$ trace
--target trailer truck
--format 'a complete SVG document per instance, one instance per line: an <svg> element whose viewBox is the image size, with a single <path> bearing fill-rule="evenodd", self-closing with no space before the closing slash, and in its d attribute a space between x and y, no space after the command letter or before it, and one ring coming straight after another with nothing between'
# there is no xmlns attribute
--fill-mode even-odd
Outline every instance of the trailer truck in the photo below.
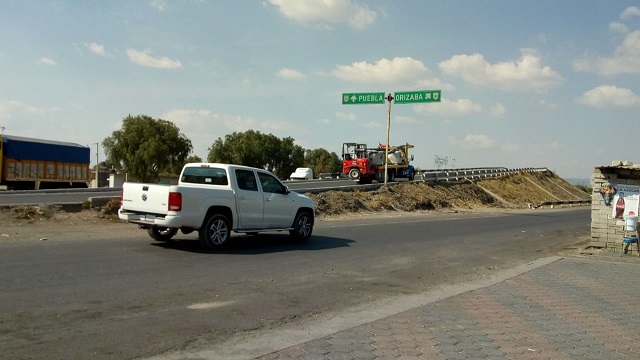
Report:
<svg viewBox="0 0 640 360"><path fill-rule="evenodd" d="M18 189L26 190L60 188L87 188L90 181L90 148L79 144L9 135L2 134L0 144L0 188L5 190Z"/></svg>

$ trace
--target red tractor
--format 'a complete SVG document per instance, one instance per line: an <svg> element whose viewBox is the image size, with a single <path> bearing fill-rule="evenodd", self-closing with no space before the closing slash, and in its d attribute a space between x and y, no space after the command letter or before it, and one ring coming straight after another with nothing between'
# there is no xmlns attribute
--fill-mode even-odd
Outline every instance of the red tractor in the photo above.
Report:
<svg viewBox="0 0 640 360"><path fill-rule="evenodd" d="M343 166L342 172L354 180L361 184L370 184L374 179L380 182L384 182L385 166L385 154L387 154L387 182L395 181L395 177L403 177L413 181L415 174L414 167L408 162L413 159L413 155L409 156L408 149L413 148L413 145L406 144L401 146L390 146L387 151L386 145L381 144L376 148L368 148L366 144L350 143L344 143L342 151Z"/></svg>

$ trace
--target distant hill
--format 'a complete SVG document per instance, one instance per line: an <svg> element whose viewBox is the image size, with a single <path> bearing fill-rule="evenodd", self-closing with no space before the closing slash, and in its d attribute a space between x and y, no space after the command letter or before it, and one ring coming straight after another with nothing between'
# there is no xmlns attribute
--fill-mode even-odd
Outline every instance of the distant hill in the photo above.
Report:
<svg viewBox="0 0 640 360"><path fill-rule="evenodd" d="M565 180L569 183L573 185L581 185L589 188L591 181L590 179L576 178L566 178Z"/></svg>

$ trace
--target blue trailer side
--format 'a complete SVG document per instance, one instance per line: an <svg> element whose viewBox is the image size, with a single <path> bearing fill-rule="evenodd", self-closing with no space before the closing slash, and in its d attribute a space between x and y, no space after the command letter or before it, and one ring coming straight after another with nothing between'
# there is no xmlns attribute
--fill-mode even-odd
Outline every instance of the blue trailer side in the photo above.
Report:
<svg viewBox="0 0 640 360"><path fill-rule="evenodd" d="M30 138L10 135L2 135L2 147L0 155L0 166L1 172L0 183L11 188L28 188L32 189L64 187L86 187L90 179L90 148L76 143Z"/></svg>

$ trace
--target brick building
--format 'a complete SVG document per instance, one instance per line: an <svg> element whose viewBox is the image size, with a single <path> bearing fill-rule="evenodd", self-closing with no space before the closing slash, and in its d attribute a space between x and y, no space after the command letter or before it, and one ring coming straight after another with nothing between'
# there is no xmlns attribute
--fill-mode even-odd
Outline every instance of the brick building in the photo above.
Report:
<svg viewBox="0 0 640 360"><path fill-rule="evenodd" d="M611 252L621 252L623 248L623 240L625 236L637 235L635 231L629 231L629 225L633 225L632 219L626 219L633 215L638 216L637 205L633 204L628 206L636 206L631 209L624 209L627 213L620 216L620 210L617 214L615 209L621 207L617 203L621 193L620 189L630 190L624 196L635 195L636 190L640 193L640 164L636 165L626 161L613 161L611 166L601 166L595 167L592 175L591 184L593 189L591 211L591 246L599 247ZM612 196L608 205L601 190L609 185L615 190L616 197ZM630 244L629 249L632 253L637 254L637 244Z"/></svg>

